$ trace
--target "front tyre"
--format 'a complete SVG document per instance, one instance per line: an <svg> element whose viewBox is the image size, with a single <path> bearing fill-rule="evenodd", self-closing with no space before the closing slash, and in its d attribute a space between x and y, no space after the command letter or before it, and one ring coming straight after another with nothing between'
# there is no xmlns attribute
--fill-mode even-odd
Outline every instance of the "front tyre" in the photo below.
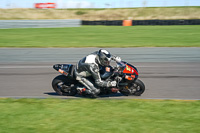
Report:
<svg viewBox="0 0 200 133"><path fill-rule="evenodd" d="M76 95L77 91L75 85L72 83L70 81L67 77L63 75L58 75L60 76L55 77L52 82L52 87L57 94L67 96L72 96Z"/></svg>
<svg viewBox="0 0 200 133"><path fill-rule="evenodd" d="M128 84L130 85L123 87L125 88L120 91L122 94L127 96L130 95L140 96L145 90L145 86L143 82L139 79L138 78L135 82Z"/></svg>

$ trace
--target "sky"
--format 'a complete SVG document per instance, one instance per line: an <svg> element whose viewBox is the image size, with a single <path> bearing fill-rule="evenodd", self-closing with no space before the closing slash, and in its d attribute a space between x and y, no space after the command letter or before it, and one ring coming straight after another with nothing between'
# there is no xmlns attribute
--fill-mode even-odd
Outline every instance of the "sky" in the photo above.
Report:
<svg viewBox="0 0 200 133"><path fill-rule="evenodd" d="M138 7L158 7L177 6L200 6L200 0L0 0L0 8L34 8L34 3L38 3L53 2L57 4L57 8L119 8Z"/></svg>

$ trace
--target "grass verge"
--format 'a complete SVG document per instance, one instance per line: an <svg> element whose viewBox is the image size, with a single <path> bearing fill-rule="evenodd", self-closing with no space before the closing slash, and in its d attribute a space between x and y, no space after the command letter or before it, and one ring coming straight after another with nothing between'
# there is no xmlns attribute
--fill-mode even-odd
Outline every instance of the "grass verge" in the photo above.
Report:
<svg viewBox="0 0 200 133"><path fill-rule="evenodd" d="M143 133L190 133L196 133L200 131L199 123L200 119L200 101L184 101L162 100L103 100L81 99L76 100L64 99L0 99L0 129L1 133L8 133L12 132L19 133L31 133L40 132L51 133L55 132L84 133L126 133L130 132Z"/></svg>
<svg viewBox="0 0 200 133"><path fill-rule="evenodd" d="M129 27L117 26L84 26L80 27L58 28L36 28L30 29L32 28L16 29L0 29L0 47L200 47L200 25L192 26L187 26L133 26Z"/></svg>

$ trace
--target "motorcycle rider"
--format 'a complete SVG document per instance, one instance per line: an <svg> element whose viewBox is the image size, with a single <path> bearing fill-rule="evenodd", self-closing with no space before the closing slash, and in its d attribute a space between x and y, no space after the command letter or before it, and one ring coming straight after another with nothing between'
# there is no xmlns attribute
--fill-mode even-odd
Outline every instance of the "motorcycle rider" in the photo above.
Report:
<svg viewBox="0 0 200 133"><path fill-rule="evenodd" d="M90 54L85 57L79 61L79 62L76 66L75 71L76 79L83 85L87 88L87 89L79 87L80 88L76 88L81 92L85 91L88 94L92 96L90 97L96 97L100 92L99 86L100 87L115 87L116 85L116 81L105 81L101 79L100 74L100 68L109 66L111 61L111 59L117 62L118 62L122 61L120 57L111 55L109 51L101 49L100 50ZM88 78L87 80L87 77L91 77L91 75L95 82L95 86Z"/></svg>

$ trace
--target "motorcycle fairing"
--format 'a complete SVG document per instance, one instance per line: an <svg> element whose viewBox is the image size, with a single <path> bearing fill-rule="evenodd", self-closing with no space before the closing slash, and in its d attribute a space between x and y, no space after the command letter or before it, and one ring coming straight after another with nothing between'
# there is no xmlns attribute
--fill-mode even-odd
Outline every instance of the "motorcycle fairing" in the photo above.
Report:
<svg viewBox="0 0 200 133"><path fill-rule="evenodd" d="M71 64L55 64L53 67L53 68L62 74L66 76L70 75L71 76L73 77L74 68L75 66Z"/></svg>
<svg viewBox="0 0 200 133"><path fill-rule="evenodd" d="M125 79L130 80L134 80L138 78L138 72L136 68L132 65L128 63L124 62L123 62L125 65L123 72L125 76L124 75Z"/></svg>

